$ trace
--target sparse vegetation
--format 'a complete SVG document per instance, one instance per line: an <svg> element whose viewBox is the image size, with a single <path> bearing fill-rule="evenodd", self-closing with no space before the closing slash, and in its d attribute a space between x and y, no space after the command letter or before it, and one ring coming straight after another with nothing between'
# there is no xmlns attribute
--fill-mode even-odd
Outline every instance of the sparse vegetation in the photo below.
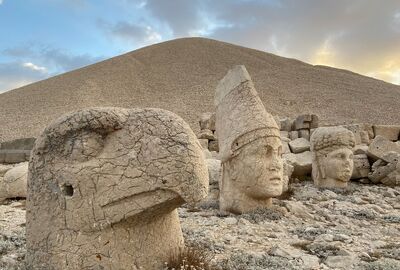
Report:
<svg viewBox="0 0 400 270"><path fill-rule="evenodd" d="M209 251L199 246L187 246L177 254L171 255L170 259L165 264L164 270L218 270L210 262L213 256Z"/></svg>

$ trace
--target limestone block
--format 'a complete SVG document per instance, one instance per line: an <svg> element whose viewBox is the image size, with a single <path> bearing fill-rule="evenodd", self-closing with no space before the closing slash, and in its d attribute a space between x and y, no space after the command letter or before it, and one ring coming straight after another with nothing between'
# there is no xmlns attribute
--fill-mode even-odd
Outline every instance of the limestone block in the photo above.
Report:
<svg viewBox="0 0 400 270"><path fill-rule="evenodd" d="M38 138L33 150L29 168L26 234L27 243L26 264L27 269L61 269L65 270L86 269L123 269L128 270L147 269L152 270L161 269L169 257L184 246L182 233L176 208L186 202L190 205L194 205L207 196L209 186L208 179L208 171L199 142L187 123L173 113L159 109L92 108L65 115L50 124Z"/></svg>
<svg viewBox="0 0 400 270"><path fill-rule="evenodd" d="M3 177L6 172L13 168L13 165L4 164L0 164L0 177Z"/></svg>
<svg viewBox="0 0 400 270"><path fill-rule="evenodd" d="M319 127L319 117L317 115L313 114L312 113L311 118L310 129L315 129Z"/></svg>
<svg viewBox="0 0 400 270"><path fill-rule="evenodd" d="M292 152L296 154L297 153L305 152L306 151L310 151L310 142L307 140L303 138L297 138L299 139L292 140L289 144L291 151Z"/></svg>
<svg viewBox="0 0 400 270"><path fill-rule="evenodd" d="M356 145L353 149L353 151L354 155L365 154L367 154L368 150L368 145Z"/></svg>
<svg viewBox="0 0 400 270"><path fill-rule="evenodd" d="M400 127L400 126L394 125L374 125L373 128L375 136L382 136L391 141L396 141L399 139Z"/></svg>
<svg viewBox="0 0 400 270"><path fill-rule="evenodd" d="M218 184L221 174L221 161L216 159L206 159L207 167L208 167L209 179L209 184Z"/></svg>
<svg viewBox="0 0 400 270"><path fill-rule="evenodd" d="M361 130L360 132L360 136L361 142L362 144L369 145L371 141L370 137L369 136L368 131L364 130Z"/></svg>
<svg viewBox="0 0 400 270"><path fill-rule="evenodd" d="M289 148L289 143L284 141L282 141L282 154L286 154L291 153L290 146Z"/></svg>
<svg viewBox="0 0 400 270"><path fill-rule="evenodd" d="M214 135L213 131L212 131L208 129L204 129L202 130L201 130L198 136L198 140L199 139L216 140L216 137Z"/></svg>
<svg viewBox="0 0 400 270"><path fill-rule="evenodd" d="M293 122L290 118L284 118L280 119L280 122L281 130L284 131L290 132L292 130L292 126Z"/></svg>
<svg viewBox="0 0 400 270"><path fill-rule="evenodd" d="M200 127L201 130L208 129L212 131L215 131L215 113L209 112L205 112L207 113L203 113L200 117L199 123Z"/></svg>
<svg viewBox="0 0 400 270"><path fill-rule="evenodd" d="M306 129L310 129L311 127L310 123L312 120L312 116L309 114L302 114L304 115L299 115L295 120L293 124L293 129L295 130Z"/></svg>
<svg viewBox="0 0 400 270"><path fill-rule="evenodd" d="M10 141L2 142L0 145L0 150L32 150L33 147L35 142L36 138L19 138L21 139L17 139Z"/></svg>
<svg viewBox="0 0 400 270"><path fill-rule="evenodd" d="M18 197L25 198L27 194L27 182L28 164L29 163L25 162L7 171L4 176L1 182L0 178L0 202L10 198L16 198Z"/></svg>
<svg viewBox="0 0 400 270"><path fill-rule="evenodd" d="M294 167L294 171L293 172L292 177L305 178L303 177L311 175L312 165L312 158L310 150L302 153L296 154L292 153L283 155L283 158L287 160L289 164L293 166Z"/></svg>
<svg viewBox="0 0 400 270"><path fill-rule="evenodd" d="M368 177L368 175L370 172L370 166L368 158L366 154L357 154L359 155L354 155L353 159L354 163L353 171L351 179L358 179Z"/></svg>
<svg viewBox="0 0 400 270"><path fill-rule="evenodd" d="M289 132L287 131L280 131L280 137L283 138L281 137L288 138L289 138Z"/></svg>
<svg viewBox="0 0 400 270"><path fill-rule="evenodd" d="M0 163L8 164L12 164L24 162L29 160L31 150L17 150L3 149L5 150L0 150Z"/></svg>
<svg viewBox="0 0 400 270"><path fill-rule="evenodd" d="M360 124L353 124L349 125L344 125L343 127L353 132L355 140L356 145L362 144L361 135L362 128Z"/></svg>
<svg viewBox="0 0 400 270"><path fill-rule="evenodd" d="M285 159L283 159L283 184L282 193L288 191L289 187L289 185L290 179L293 173L294 169L293 165L292 165Z"/></svg>
<svg viewBox="0 0 400 270"><path fill-rule="evenodd" d="M289 138L292 140L298 139L299 138L299 134L298 131L293 131L289 132Z"/></svg>
<svg viewBox="0 0 400 270"><path fill-rule="evenodd" d="M303 129L299 130L299 138L303 138L309 141L310 139L310 130L308 129Z"/></svg>
<svg viewBox="0 0 400 270"><path fill-rule="evenodd" d="M393 151L394 152L400 153L400 146L397 144L393 142L382 136L378 135L373 140L369 146L367 155L373 159L383 159L386 153Z"/></svg>
<svg viewBox="0 0 400 270"><path fill-rule="evenodd" d="M385 185L392 186L400 186L400 154L395 152L389 152L383 157L384 159L380 159L375 162L372 166L372 172L367 177L374 183L381 183Z"/></svg>
<svg viewBox="0 0 400 270"><path fill-rule="evenodd" d="M219 152L219 147L218 140L210 140L208 144L208 148L211 152L216 151L214 152Z"/></svg>
<svg viewBox="0 0 400 270"><path fill-rule="evenodd" d="M312 135L316 129L317 128L311 128L310 131L310 139Z"/></svg>

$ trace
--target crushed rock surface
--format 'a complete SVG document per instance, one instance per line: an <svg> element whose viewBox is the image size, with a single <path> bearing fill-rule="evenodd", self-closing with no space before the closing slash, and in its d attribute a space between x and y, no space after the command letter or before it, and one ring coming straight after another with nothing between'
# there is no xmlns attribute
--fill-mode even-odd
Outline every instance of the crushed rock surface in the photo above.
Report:
<svg viewBox="0 0 400 270"><path fill-rule="evenodd" d="M371 270L390 269L400 269L400 187L389 187L377 185L365 185L352 182L347 190L318 189L309 182L291 184L292 195L288 199L274 201L275 206L271 209L257 210L249 214L237 215L228 215L219 212L217 202L204 203L194 210L184 207L179 209L182 228L187 244L199 246L207 250L213 257L213 263L217 265L217 269L226 270L250 269L254 270L271 269L363 269ZM0 205L0 269L25 269L23 265L25 250L25 201L9 201L7 205Z"/></svg>

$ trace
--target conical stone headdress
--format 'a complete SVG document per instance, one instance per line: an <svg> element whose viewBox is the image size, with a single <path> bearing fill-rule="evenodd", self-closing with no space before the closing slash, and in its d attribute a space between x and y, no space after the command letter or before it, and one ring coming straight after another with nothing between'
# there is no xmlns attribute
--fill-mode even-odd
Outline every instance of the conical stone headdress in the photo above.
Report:
<svg viewBox="0 0 400 270"><path fill-rule="evenodd" d="M262 137L276 137L280 138L280 134L279 129L273 117L266 110L254 87L254 85L245 67L241 65L231 69L219 83L216 89L215 98L214 102L216 107L216 129L218 134L219 142L220 155L222 162L226 161L235 155L236 151L245 145L250 143L255 140Z"/></svg>

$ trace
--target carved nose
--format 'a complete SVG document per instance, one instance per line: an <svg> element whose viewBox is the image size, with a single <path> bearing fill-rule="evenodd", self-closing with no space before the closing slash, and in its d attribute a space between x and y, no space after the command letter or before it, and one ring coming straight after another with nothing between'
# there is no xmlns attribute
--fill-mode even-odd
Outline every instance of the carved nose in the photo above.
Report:
<svg viewBox="0 0 400 270"><path fill-rule="evenodd" d="M276 154L275 153L272 157L272 158L269 169L271 171L279 171L281 166L280 167L281 161L280 157Z"/></svg>

